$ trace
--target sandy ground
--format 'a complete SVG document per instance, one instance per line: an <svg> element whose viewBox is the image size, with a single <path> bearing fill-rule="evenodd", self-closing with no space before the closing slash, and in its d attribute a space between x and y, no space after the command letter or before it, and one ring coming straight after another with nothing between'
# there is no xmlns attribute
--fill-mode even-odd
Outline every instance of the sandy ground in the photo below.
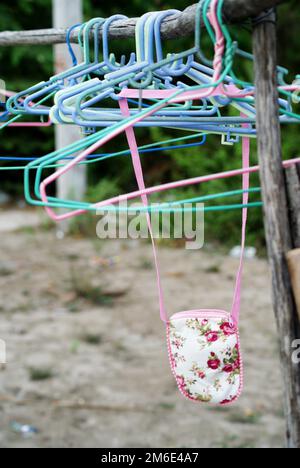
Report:
<svg viewBox="0 0 300 468"><path fill-rule="evenodd" d="M159 319L155 278L150 246L132 241L119 242L73 239L56 240L55 232L34 227L24 228L23 220L18 233L3 229L1 235L0 284L0 337L7 342L7 365L0 370L0 447L128 447L213 448L282 447L284 443L284 424L281 400L281 387L276 336L270 301L268 266L264 260L247 261L245 267L241 328L241 335L244 352L246 380L244 395L233 407L225 409L198 405L185 400L178 392L169 368L166 349L164 327ZM230 308L237 261L214 251L188 252L184 250L161 247L160 252L165 292L170 313L200 307ZM33 426L39 431L28 438L13 430L16 422ZM35 214L28 214L28 224L35 224Z"/></svg>

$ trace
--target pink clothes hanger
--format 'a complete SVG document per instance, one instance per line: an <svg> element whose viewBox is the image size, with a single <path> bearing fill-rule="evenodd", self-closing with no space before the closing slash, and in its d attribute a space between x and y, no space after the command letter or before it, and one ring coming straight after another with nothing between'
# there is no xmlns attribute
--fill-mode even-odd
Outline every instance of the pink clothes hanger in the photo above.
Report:
<svg viewBox="0 0 300 468"><path fill-rule="evenodd" d="M232 308L231 313L232 318L235 324L238 325L240 311L241 293L243 264L246 236L246 231L248 212L248 208L243 208L242 213L242 232L241 251L240 262L236 278L236 283ZM146 191L142 166L137 143L133 127L126 129L126 136L131 153L132 161L137 182L139 189L142 193L141 197L144 208L149 206L147 194L143 193ZM161 320L167 324L169 321L165 306L161 278L157 252L151 222L150 214L146 211L146 217L149 231L152 243L159 295L160 314ZM243 172L248 169L250 161L250 138L243 138L243 171L242 176L243 182L243 205L247 206L249 199L249 186L250 172ZM127 99L122 99L119 103L122 114L126 117L130 116L130 112ZM248 126L244 124L245 128Z"/></svg>
<svg viewBox="0 0 300 468"><path fill-rule="evenodd" d="M109 141L119 135L145 118L150 116L170 103L189 101L217 95L224 94L223 86L213 86L221 79L223 56L225 48L225 40L218 22L217 11L218 0L213 0L212 5L211 17L212 26L215 28L217 40L215 46L214 74L213 81L209 87L205 89L197 89L186 91L178 92L174 94L174 90L145 90L141 92L141 90L131 90L125 89L120 93L120 98L127 97L142 97L158 99L163 98L165 103L151 107L147 111L143 112L142 116L138 115L125 124L119 126L110 133L102 138L96 143L72 160L64 167L57 171L42 182L40 187L41 197L43 202L48 203L46 189L49 184L54 182L60 177L74 167L89 155ZM86 211L81 209L59 215L56 214L51 208L46 206L46 210L50 217L56 221L67 219L84 213ZM237 92L235 87L228 84L227 91Z"/></svg>
<svg viewBox="0 0 300 468"><path fill-rule="evenodd" d="M159 107L151 108L142 116L137 116L128 123L122 125L107 135L102 138L96 143L79 155L58 171L45 179L41 184L40 189L42 201L48 203L46 191L47 186L52 183L75 166L89 155L109 141L135 125L135 124L154 113L165 106L166 102ZM184 91L174 97L174 92L171 90L143 90L142 95L145 99L150 98L158 99L163 97L170 102L181 102L186 100L197 99L201 97L219 95L225 92L236 94L241 92L233 85L228 85L224 91L222 85L216 88L214 87L205 90L199 93L199 90ZM213 0L210 16L210 20L216 32L217 42L216 40L214 67L215 65L214 82L218 80L221 75L222 67L222 59L225 45L224 38L217 16L217 9L218 0ZM185 181L181 181L150 189L146 194L152 193L173 188L183 187L195 183L201 183L218 178L229 177L242 174L247 172L244 167L244 172L232 171L211 176L206 176ZM50 217L55 221L59 221L79 215L87 211L84 208L58 215L47 205L45 208ZM141 196L140 192L135 192L131 194L113 198L93 205L95 208ZM123 89L119 96L123 98L139 98L141 95L141 90L127 89ZM257 168L248 168L249 172L256 172ZM251 89L247 95L253 94Z"/></svg>
<svg viewBox="0 0 300 468"><path fill-rule="evenodd" d="M188 179L180 181L172 182L142 190L135 191L128 194L118 196L90 205L95 209L127 201L143 196L187 186L195 185L215 180L234 177L246 174L257 173L259 170L259 166L247 167L239 169ZM122 133L139 121L144 117L137 116L128 123L124 124L113 132L106 136L79 155L62 168L55 173L46 178L40 185L41 198L44 203L48 203L47 193L46 192L47 186L57 180L57 178L63 175L89 155L91 154L116 136ZM88 211L84 209L80 209L58 215L50 207L46 206L45 208L49 216L55 221L60 221L80 215ZM283 162L283 167L288 167L300 163L300 158L297 158ZM132 90L123 90L122 95L128 97L132 97ZM146 117L156 111L151 110L147 112Z"/></svg>

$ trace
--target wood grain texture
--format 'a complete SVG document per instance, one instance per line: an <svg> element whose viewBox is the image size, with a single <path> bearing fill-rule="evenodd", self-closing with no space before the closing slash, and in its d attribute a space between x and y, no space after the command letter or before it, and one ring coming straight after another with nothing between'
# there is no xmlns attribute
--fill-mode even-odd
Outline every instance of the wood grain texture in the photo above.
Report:
<svg viewBox="0 0 300 468"><path fill-rule="evenodd" d="M287 447L292 448L300 448L300 365L292 361L293 344L295 340L300 338L300 327L293 295L286 257L287 252L292 249L292 242L288 212L287 196L284 175L282 167L281 134L278 116L278 93L276 79L277 54L276 49L276 27L274 14L274 22L261 23L254 28L253 37L253 45L255 60L256 105L257 109L258 147L259 162L261 167L260 174L264 207L265 231L272 277L273 303L278 330L280 346L281 363L284 386L284 392L285 412L287 424Z"/></svg>
<svg viewBox="0 0 300 468"><path fill-rule="evenodd" d="M20 31L16 32L8 31L0 33L0 46L29 45L40 45L66 43L66 29L44 29L46 30L24 31ZM277 6L289 0L224 0L224 21L235 23L246 20L247 18L256 16L266 9ZM186 37L193 34L195 27L195 14L197 6L196 4L187 8L181 13L168 18L162 23L162 37L166 39L173 39L179 37ZM135 29L137 18L134 18L123 21L118 21L112 24L110 28L110 37L118 39L130 38L135 36ZM71 42L78 42L76 33L71 36Z"/></svg>

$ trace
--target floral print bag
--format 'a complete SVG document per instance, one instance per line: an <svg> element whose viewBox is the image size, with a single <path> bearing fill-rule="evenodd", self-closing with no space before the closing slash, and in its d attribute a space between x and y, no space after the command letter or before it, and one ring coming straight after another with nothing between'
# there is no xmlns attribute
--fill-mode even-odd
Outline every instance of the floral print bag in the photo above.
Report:
<svg viewBox="0 0 300 468"><path fill-rule="evenodd" d="M220 310L202 310L183 312L173 315L167 324L167 336L170 364L180 392L188 399L198 402L226 405L232 403L238 399L241 394L243 386L243 366L238 328L240 309L242 272L243 268L243 257L245 245L247 218L247 208L243 208L242 219L242 241L240 262L236 281L236 285L231 313ZM243 138L243 169L249 168L250 142L249 138ZM243 204L248 205L249 173L245 172L243 176Z"/></svg>
<svg viewBox="0 0 300 468"><path fill-rule="evenodd" d="M239 334L230 314L223 311L201 310L192 312L180 313L173 316L167 326L168 348L171 367L181 393L190 400L207 403L222 404L227 404L236 400L241 393L243 380L242 371L242 362L240 348Z"/></svg>
<svg viewBox="0 0 300 468"><path fill-rule="evenodd" d="M188 399L198 402L226 405L232 403L238 399L241 394L243 386L243 366L238 328L240 309L242 272L243 268L243 257L245 245L247 218L247 208L244 208L242 218L242 239L241 254L232 309L231 313L220 310L202 310L183 312L173 315L167 324L167 336L170 364L180 392ZM249 168L250 142L249 138L243 138L243 169ZM243 204L248 205L249 173L243 173Z"/></svg>
<svg viewBox="0 0 300 468"><path fill-rule="evenodd" d="M146 214L148 226L152 241L159 293L160 315L167 328L167 336L168 350L171 367L181 394L190 400L197 402L226 405L236 401L242 392L243 384L243 368L238 327L240 309L241 285L248 210L244 206L242 217L242 243L241 254L232 309L230 313L222 310L196 310L177 313L169 319L165 308L157 254L149 213ZM145 189L142 167L133 127L129 127L126 131L127 140L130 148L133 165L139 189L143 193ZM244 136L243 141L243 206L248 205L249 173L250 140ZM129 116L129 111L127 98L119 100L120 107L124 116ZM147 197L144 193L142 200L145 207L149 206Z"/></svg>

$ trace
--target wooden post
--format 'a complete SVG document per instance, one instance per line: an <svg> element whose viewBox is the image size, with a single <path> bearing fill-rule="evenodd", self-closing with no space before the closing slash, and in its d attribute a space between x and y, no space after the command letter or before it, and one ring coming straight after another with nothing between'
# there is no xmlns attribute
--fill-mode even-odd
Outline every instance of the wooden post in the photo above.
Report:
<svg viewBox="0 0 300 468"><path fill-rule="evenodd" d="M86 169L85 165L77 166L62 177L60 177L57 183L57 194L59 198L66 199L71 199L81 201L85 195L86 189ZM82 0L72 0L72 3L68 0L52 0L53 8L53 26L56 28L66 28L83 21L83 15ZM79 128L74 125L56 125L55 129L56 141L56 149L60 149L80 139L81 135ZM66 45L54 45L55 63L55 73L59 73L72 67L72 62L67 49ZM68 223L64 222L60 224L60 232L65 233L68 228ZM74 50L77 56L80 56L78 46L75 46Z"/></svg>
<svg viewBox="0 0 300 468"><path fill-rule="evenodd" d="M285 413L287 422L287 447L292 448L300 448L300 365L292 362L292 345L295 340L300 338L300 327L292 292L286 257L287 252L292 249L292 242L288 212L287 194L282 166L281 133L278 115L278 96L276 67L277 63L276 30L276 13L271 11L269 16L263 21L254 22L253 43L255 63L256 105L257 106L258 154L261 169L260 173L263 199L266 237L269 259L272 272L273 302L279 336L281 362L284 384Z"/></svg>

